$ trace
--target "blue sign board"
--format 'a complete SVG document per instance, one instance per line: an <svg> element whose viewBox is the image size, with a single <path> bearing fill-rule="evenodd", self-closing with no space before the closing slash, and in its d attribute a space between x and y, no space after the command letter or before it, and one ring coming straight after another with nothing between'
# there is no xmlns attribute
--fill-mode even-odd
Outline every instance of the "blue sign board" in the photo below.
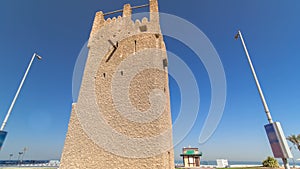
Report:
<svg viewBox="0 0 300 169"><path fill-rule="evenodd" d="M265 125L265 129L267 133L268 138L273 152L275 158L293 158L293 156L287 143L287 141L281 126L279 122L275 122L270 124Z"/></svg>
<svg viewBox="0 0 300 169"><path fill-rule="evenodd" d="M4 131L0 131L0 151L5 140L7 134L8 133Z"/></svg>
<svg viewBox="0 0 300 169"><path fill-rule="evenodd" d="M276 133L276 129L274 125L272 124L274 123L265 125L265 129L267 133L268 138L273 152L275 158L284 158L284 154L281 147L279 138L278 137Z"/></svg>

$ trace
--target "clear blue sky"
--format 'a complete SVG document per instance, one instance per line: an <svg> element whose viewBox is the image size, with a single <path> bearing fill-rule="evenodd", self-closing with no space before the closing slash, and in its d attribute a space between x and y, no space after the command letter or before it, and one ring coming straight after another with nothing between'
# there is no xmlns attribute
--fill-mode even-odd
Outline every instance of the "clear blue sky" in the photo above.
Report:
<svg viewBox="0 0 300 169"><path fill-rule="evenodd" d="M218 158L226 158L230 160L261 161L268 155L272 155L263 126L267 121L245 56L240 42L233 38L238 29L242 30L272 113L274 120L281 122L286 135L294 134L300 134L299 124L300 114L300 92L299 88L300 78L300 53L299 49L300 39L300 2L295 0L284 1L258 0L228 0L224 1L208 0L204 1L194 0L187 1L177 0L159 0L160 11L181 17L193 23L206 34L216 49L223 64L226 75L227 85L227 97L225 110L221 121L214 135L204 144L198 144L198 138L209 108L210 100L210 85L207 73L202 63L189 48L170 38L165 38L168 50L180 56L190 67L196 76L201 95L201 105L199 115L195 125L187 137L175 149L175 159L180 159L179 154L182 147L189 145L199 147L204 154L203 160L214 160ZM32 54L36 51L43 56L43 61L34 63L7 125L8 136L4 146L0 153L0 159L8 159L10 152L15 155L25 147L29 149L24 158L29 159L58 159L61 155L70 115L72 100L72 75L76 59L83 45L88 39L95 12L101 10L106 12L122 8L123 4L128 3L135 5L147 3L147 0L134 1L130 0L109 1L99 0L80 1L64 0L28 0L24 1L10 0L1 0L0 8L0 120L4 119L6 113ZM180 101L178 89L174 81L170 80L173 120L177 115ZM300 153L294 153L296 158L300 158Z"/></svg>

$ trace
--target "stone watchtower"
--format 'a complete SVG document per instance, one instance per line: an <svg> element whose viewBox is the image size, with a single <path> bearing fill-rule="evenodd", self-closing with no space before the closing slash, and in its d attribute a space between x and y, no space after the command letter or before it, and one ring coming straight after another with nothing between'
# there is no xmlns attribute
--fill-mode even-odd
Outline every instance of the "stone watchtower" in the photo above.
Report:
<svg viewBox="0 0 300 169"><path fill-rule="evenodd" d="M172 128L167 67L167 58L166 49L160 29L157 0L150 0L148 5L132 7L127 3L122 10L116 12L123 12L123 16L105 19L106 14L97 11L88 43L89 52L85 67L77 103L73 103L71 116L62 156L60 169L158 169L174 169L174 157L172 139ZM150 7L150 21L146 18L133 22L132 17L132 10L139 7Z"/></svg>

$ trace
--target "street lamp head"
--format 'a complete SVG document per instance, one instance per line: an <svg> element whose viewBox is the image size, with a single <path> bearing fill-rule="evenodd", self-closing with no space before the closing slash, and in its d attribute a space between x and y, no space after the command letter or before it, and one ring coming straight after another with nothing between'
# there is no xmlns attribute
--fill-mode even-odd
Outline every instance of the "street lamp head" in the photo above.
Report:
<svg viewBox="0 0 300 169"><path fill-rule="evenodd" d="M238 32L234 37L236 41L238 39L240 35L239 34L239 30Z"/></svg>
<svg viewBox="0 0 300 169"><path fill-rule="evenodd" d="M41 56L35 53L36 58L39 60L43 59L42 58Z"/></svg>

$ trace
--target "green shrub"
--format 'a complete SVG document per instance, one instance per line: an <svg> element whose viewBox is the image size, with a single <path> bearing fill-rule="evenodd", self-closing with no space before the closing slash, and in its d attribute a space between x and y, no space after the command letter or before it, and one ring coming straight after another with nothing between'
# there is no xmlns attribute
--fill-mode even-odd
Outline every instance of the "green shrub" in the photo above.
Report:
<svg viewBox="0 0 300 169"><path fill-rule="evenodd" d="M276 159L272 157L268 157L267 159L262 162L263 167L264 167L279 168L279 164L277 160Z"/></svg>

